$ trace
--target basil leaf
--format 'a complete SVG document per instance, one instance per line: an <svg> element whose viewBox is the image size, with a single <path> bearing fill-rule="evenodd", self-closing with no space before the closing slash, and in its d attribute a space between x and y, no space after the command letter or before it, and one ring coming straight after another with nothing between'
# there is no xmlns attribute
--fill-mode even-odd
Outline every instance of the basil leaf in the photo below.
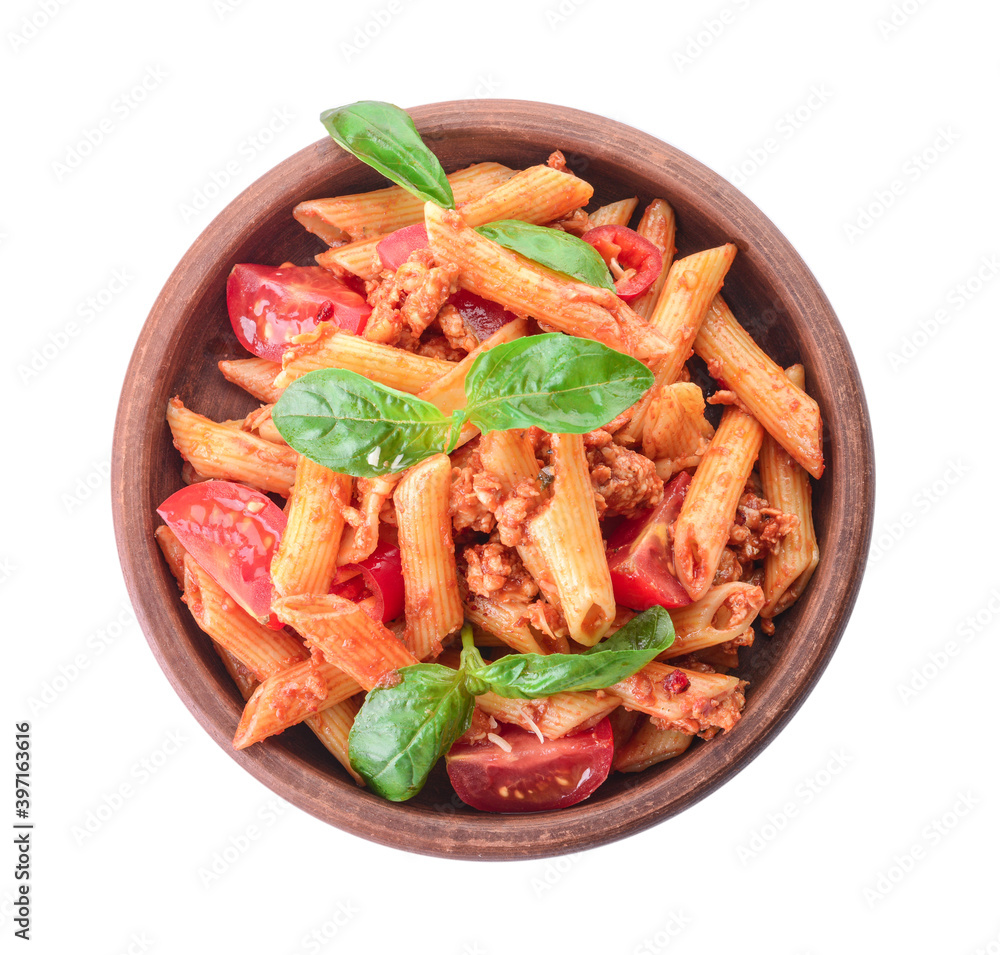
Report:
<svg viewBox="0 0 1000 955"><path fill-rule="evenodd" d="M349 105L324 111L319 118L336 143L362 161L374 168L391 181L422 199L446 208L454 208L454 198L450 184L439 161L422 140L412 120L405 111L389 103L376 101L361 101Z"/></svg>
<svg viewBox="0 0 1000 955"><path fill-rule="evenodd" d="M552 270L591 285L615 291L614 283L607 266L601 256L593 246L572 234L548 227L535 225L516 220L500 220L476 228L477 232L500 245Z"/></svg>
<svg viewBox="0 0 1000 955"><path fill-rule="evenodd" d="M470 692L479 695L489 690L503 697L529 699L547 696L561 692L604 689L634 674L672 644L674 637L674 628L669 614L661 607L654 607L633 618L612 636L581 653L575 654L510 654L493 663L477 669L469 669L466 676L466 684Z"/></svg>
<svg viewBox="0 0 1000 955"><path fill-rule="evenodd" d="M492 348L477 357L466 378L466 416L484 432L536 425L551 433L585 433L606 424L641 398L654 382L654 375L638 360L592 340L551 333L521 338Z"/></svg>
<svg viewBox="0 0 1000 955"><path fill-rule="evenodd" d="M271 416L280 434L292 448L314 461L335 471L356 476L370 477L402 470L437 452L448 449L457 436L462 421L446 416L431 403L372 381L352 371L330 368L310 372L290 383L274 406Z"/></svg>
<svg viewBox="0 0 1000 955"><path fill-rule="evenodd" d="M404 801L419 793L435 763L470 726L474 700L464 687L464 673L438 664L418 664L398 670L402 680L397 686L373 689L369 692L349 734L349 752L351 764L374 792L392 801Z"/></svg>

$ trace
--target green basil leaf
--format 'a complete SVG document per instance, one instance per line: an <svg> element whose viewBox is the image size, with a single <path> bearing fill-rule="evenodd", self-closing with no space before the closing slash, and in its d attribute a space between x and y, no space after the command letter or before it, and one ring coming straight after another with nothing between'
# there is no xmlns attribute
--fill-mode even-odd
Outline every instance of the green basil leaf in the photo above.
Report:
<svg viewBox="0 0 1000 955"><path fill-rule="evenodd" d="M349 370L330 368L310 372L291 383L274 405L272 418L280 434L291 447L312 460L335 471L356 476L370 477L400 471L437 452L449 450L461 426L461 420L446 416L431 403L377 383Z"/></svg>
<svg viewBox="0 0 1000 955"><path fill-rule="evenodd" d="M450 184L439 161L422 140L412 120L405 111L389 103L376 101L361 101L349 105L324 111L319 119L337 144L396 184L422 199L446 208L454 208L454 198Z"/></svg>
<svg viewBox="0 0 1000 955"><path fill-rule="evenodd" d="M500 245L552 270L591 285L615 291L614 283L606 264L595 248L572 234L548 227L535 225L516 220L500 220L476 228L477 232Z"/></svg>
<svg viewBox="0 0 1000 955"><path fill-rule="evenodd" d="M656 606L636 616L612 636L581 653L573 654L510 654L482 668L467 670L466 684L470 691L478 695L489 690L503 697L529 699L547 696L561 692L604 689L634 674L672 644L674 637L673 623L666 609Z"/></svg>
<svg viewBox="0 0 1000 955"><path fill-rule="evenodd" d="M551 433L585 433L606 424L637 401L653 384L654 376L645 365L628 355L591 340L554 333L524 337L495 347L479 355L468 372L465 388L467 397L466 416L483 432L525 427L536 425Z"/></svg>
<svg viewBox="0 0 1000 955"><path fill-rule="evenodd" d="M351 764L374 792L392 801L404 801L419 793L435 763L470 726L474 699L464 688L464 673L439 664L418 664L400 669L401 682L395 686L374 689L369 692L349 734L349 753Z"/></svg>

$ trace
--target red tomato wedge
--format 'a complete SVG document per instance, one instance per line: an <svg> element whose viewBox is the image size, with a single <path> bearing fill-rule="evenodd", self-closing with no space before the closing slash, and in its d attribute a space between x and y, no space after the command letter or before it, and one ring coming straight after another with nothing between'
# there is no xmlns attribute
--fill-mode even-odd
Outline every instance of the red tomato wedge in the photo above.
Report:
<svg viewBox="0 0 1000 955"><path fill-rule="evenodd" d="M398 547L380 539L374 553L358 564L347 564L339 569L343 572L349 572L356 568L360 574L332 587L331 592L357 602L369 595L376 597L376 617L386 624L402 615L404 607L404 584L401 565L401 555Z"/></svg>
<svg viewBox="0 0 1000 955"><path fill-rule="evenodd" d="M376 250L384 269L395 271L404 263L415 250L429 247L429 238L424 223L418 223L397 230L391 233L377 243Z"/></svg>
<svg viewBox="0 0 1000 955"><path fill-rule="evenodd" d="M656 246L633 230L624 226L606 225L593 228L580 237L596 249L610 268L612 260L616 260L619 266L628 273L615 282L615 290L619 297L627 301L634 299L649 289L661 271L663 262L662 254Z"/></svg>
<svg viewBox="0 0 1000 955"><path fill-rule="evenodd" d="M613 756L613 735L610 722L606 717L592 728L554 740L540 741L535 734L509 724L501 724L493 733L510 746L510 751L490 740L473 743L457 742L446 755L447 772L455 791L466 804L483 811L508 813L545 811L573 805L589 797L609 775Z"/></svg>
<svg viewBox="0 0 1000 955"><path fill-rule="evenodd" d="M639 612L656 605L668 608L687 606L692 600L670 569L670 550L668 544L668 529L678 515L691 479L687 472L682 471L670 481L659 504L619 524L607 539L607 558L616 602Z"/></svg>
<svg viewBox="0 0 1000 955"><path fill-rule="evenodd" d="M240 484L223 481L207 481L184 487L165 500L156 510L198 564L245 610L259 621L278 628L282 625L271 612L272 586L270 564L287 522L284 512L263 494Z"/></svg>
<svg viewBox="0 0 1000 955"><path fill-rule="evenodd" d="M358 336L363 331L371 310L364 298L327 270L319 267L282 266L276 267L252 264L237 264L230 274L227 284L227 305L232 326L240 342L255 356L280 362L291 337L313 330L320 321L331 321Z"/></svg>

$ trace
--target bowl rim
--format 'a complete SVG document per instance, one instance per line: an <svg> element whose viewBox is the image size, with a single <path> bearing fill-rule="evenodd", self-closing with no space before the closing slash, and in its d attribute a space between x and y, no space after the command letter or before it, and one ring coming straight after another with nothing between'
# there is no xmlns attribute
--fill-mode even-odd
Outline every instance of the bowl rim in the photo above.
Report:
<svg viewBox="0 0 1000 955"><path fill-rule="evenodd" d="M799 315L814 323L843 379L835 383L838 398L824 414L825 434L835 436L831 466L863 480L837 482L832 513L843 513L848 503L857 517L834 529L839 547L852 558L831 581L835 589L822 594L826 613L820 639L799 642L789 654L794 679L768 681L762 700L751 685L753 705L733 729L712 741L679 787L673 775L642 776L608 799L550 812L507 816L449 813L417 804L393 805L345 780L330 779L334 792L317 783L315 768L302 756L278 745L235 751L220 722L219 694L204 681L191 681L191 672L171 653L160 588L148 586L151 578L168 572L152 539L136 549L130 542L144 532L142 483L129 477L143 474L145 433L151 419L148 399L157 356L163 351L170 315L198 296L210 278L192 267L212 248L223 248L252 231L260 205L267 202L272 183L290 180L306 183L329 177L329 165L357 163L326 138L300 150L265 173L227 205L199 235L168 278L139 335L125 377L114 428L111 485L114 526L123 575L140 626L159 665L190 712L228 755L276 794L319 819L370 841L427 855L474 860L540 859L606 844L672 818L731 779L773 741L812 691L844 633L861 584L874 521L874 453L870 419L858 369L843 329L814 276L786 238L752 202L718 174L670 144L626 124L574 108L529 100L449 100L408 109L420 132L501 134L511 121L542 143L584 139L599 129L603 138L613 135L635 162L663 162L673 181L702 199L730 226L752 224L759 240L755 248L740 251L757 257L756 267L787 293ZM781 270L802 280L795 288L781 280Z"/></svg>

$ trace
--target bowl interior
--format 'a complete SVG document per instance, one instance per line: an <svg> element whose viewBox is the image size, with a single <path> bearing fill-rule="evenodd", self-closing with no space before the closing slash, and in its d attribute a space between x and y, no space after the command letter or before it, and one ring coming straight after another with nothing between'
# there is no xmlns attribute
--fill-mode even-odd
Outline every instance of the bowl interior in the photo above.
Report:
<svg viewBox="0 0 1000 955"><path fill-rule="evenodd" d="M596 187L591 207L636 194L643 204L660 195L677 211L679 256L733 240L740 250L724 285L727 302L762 347L783 366L801 360L824 419L827 472L814 489L814 513L822 560L804 599L777 619L774 637L759 637L737 674L750 681L744 717L732 731L642 774L614 774L589 801L555 813L500 817L468 810L454 795L440 771L409 804L390 804L358 787L303 727L239 753L230 746L243 703L208 640L192 620L153 539L156 505L181 486L180 465L164 419L165 402L176 393L191 409L218 419L243 417L257 402L221 377L218 360L246 356L230 328L225 303L225 279L236 262L309 264L324 245L294 222L290 210L301 200L383 188L386 182L326 139L299 152L262 177L225 209L197 240L168 280L140 335L123 389L114 439L113 507L123 572L143 630L164 671L193 714L228 754L278 794L321 819L376 842L429 854L470 858L522 858L552 855L609 842L665 819L706 795L749 762L786 722L813 686L840 638L856 597L871 531L874 482L870 425L855 362L836 317L807 267L766 217L725 181L683 153L630 127L580 111L534 103L490 100L435 104L410 111L419 129L448 172L476 161L494 160L518 169L545 161L552 149L561 148L572 170Z"/></svg>

